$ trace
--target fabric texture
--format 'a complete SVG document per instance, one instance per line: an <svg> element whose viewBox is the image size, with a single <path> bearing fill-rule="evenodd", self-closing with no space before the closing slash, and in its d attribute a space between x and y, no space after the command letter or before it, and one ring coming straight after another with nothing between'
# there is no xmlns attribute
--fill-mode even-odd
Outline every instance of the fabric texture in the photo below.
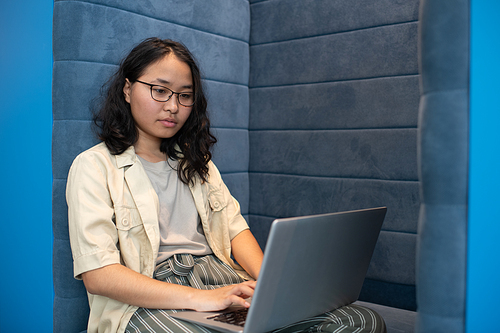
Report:
<svg viewBox="0 0 500 333"><path fill-rule="evenodd" d="M243 281L230 267L212 255L204 256L194 256L187 254L181 254L170 258L156 268L154 278L165 282L189 286L199 289L214 289ZM341 332L378 333L386 332L385 324L382 318L374 310L358 305L348 305L321 315L301 321L273 331L277 333L308 332ZM156 332L154 333L167 332L185 333L210 332L216 333L216 331L191 323L179 320L170 316L171 313L177 312L177 310L164 310L139 308L132 317L125 331L127 333Z"/></svg>
<svg viewBox="0 0 500 333"><path fill-rule="evenodd" d="M129 268L146 276L153 277L160 244L158 214L158 198L132 146L120 155L111 155L103 142L78 156L73 164L68 177L67 196L71 246L74 260L74 274L78 279L84 272L112 264L123 264ZM243 277L248 278L247 273L231 259L231 239L248 227L240 212L238 203L230 194L223 182L214 164L210 162L208 178L203 184L198 177L190 187L208 243L216 256L239 272ZM122 332L130 317L137 308L103 296L88 294L91 309L88 328L88 332Z"/></svg>

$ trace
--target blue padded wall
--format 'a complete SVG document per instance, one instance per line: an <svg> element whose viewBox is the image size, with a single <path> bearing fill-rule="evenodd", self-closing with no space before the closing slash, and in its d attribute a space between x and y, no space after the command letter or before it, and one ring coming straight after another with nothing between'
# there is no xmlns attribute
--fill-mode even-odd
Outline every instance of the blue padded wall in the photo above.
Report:
<svg viewBox="0 0 500 333"><path fill-rule="evenodd" d="M248 163L249 147L248 124L249 97L248 92L250 15L248 2L244 0L223 0L167 2L159 0L145 1L92 0L84 1L56 0L54 7L53 40L54 67L53 72L53 150L52 154L54 181L53 188L54 272L55 301L54 310L54 332L78 332L85 329L88 313L80 309L88 309L86 295L83 284L72 277L72 261L69 245L65 196L66 176L72 161L77 154L98 142L91 130L91 114L89 108L93 99L98 96L100 87L117 68L119 62L135 44L147 37L155 36L180 41L190 49L199 62L207 92L212 125L219 141L214 151L214 160L232 193L240 202L243 214L247 217L249 196Z"/></svg>
<svg viewBox="0 0 500 333"><path fill-rule="evenodd" d="M418 1L391 1L351 0L347 1L307 0L299 2L287 0L251 1L250 69L250 223L261 245L265 244L270 223L274 218L382 206L388 206L387 217L362 292L361 299L402 308L415 310L415 271L416 239L419 203L419 188L417 168L417 121L419 98L417 51Z"/></svg>
<svg viewBox="0 0 500 333"><path fill-rule="evenodd" d="M421 182L421 206L419 226L417 288L418 311L416 325L416 332L463 332L465 328L465 297L467 230L467 212L469 108L469 0L422 0L420 14L420 38L421 96L419 120L419 171Z"/></svg>

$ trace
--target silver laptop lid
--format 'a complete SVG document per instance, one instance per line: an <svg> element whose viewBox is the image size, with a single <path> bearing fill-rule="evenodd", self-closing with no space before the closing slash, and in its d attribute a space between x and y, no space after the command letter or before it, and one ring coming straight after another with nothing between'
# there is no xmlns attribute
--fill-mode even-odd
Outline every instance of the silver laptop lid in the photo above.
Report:
<svg viewBox="0 0 500 333"><path fill-rule="evenodd" d="M266 332L337 308L357 300L370 262L387 209L382 207L372 209L317 215L291 218L277 219L272 224L266 247L262 268L244 329L245 332Z"/></svg>

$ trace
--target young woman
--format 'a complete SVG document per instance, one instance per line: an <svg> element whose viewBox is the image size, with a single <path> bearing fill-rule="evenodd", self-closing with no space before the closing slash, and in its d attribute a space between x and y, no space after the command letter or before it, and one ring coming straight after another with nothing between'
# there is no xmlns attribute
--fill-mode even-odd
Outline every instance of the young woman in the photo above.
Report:
<svg viewBox="0 0 500 333"><path fill-rule="evenodd" d="M88 292L90 307L89 332L208 332L206 328L172 319L168 314L177 309L208 310L221 310L234 303L249 307L246 299L252 296L261 265L263 254L241 214L238 202L231 196L211 158L210 148L217 141L211 134L199 69L190 53L181 43L151 38L137 45L123 61L111 81L103 104L94 119L103 142L77 156L70 170L66 194L69 211L69 226L75 277L83 280ZM383 322L377 314L357 306L354 320L349 309L344 309L348 317L337 310L294 327L310 328L350 326L346 332L361 325L383 331Z"/></svg>

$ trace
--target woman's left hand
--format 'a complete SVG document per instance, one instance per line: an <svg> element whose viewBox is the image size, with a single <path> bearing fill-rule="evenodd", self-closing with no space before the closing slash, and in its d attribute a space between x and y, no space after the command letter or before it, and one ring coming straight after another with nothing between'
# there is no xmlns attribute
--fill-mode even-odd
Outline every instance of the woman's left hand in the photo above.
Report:
<svg viewBox="0 0 500 333"><path fill-rule="evenodd" d="M253 296L254 290L256 285L256 281L246 281L241 283L224 287L218 288L214 290L196 290L195 294L192 295L193 306L191 308L197 311L219 311L225 309L233 304L242 306L248 308L250 305L247 299Z"/></svg>

